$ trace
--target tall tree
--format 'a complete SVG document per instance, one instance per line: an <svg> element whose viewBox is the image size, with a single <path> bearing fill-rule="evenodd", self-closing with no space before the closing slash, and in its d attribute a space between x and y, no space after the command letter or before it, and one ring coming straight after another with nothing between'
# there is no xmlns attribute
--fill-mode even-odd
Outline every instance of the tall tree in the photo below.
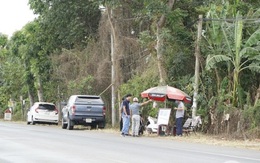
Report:
<svg viewBox="0 0 260 163"><path fill-rule="evenodd" d="M49 46L55 49L58 48L64 48L71 49L77 46L85 46L88 42L89 37L95 36L97 31L101 13L99 9L99 1L86 0L66 1L47 0L49 1L43 0L29 0L30 7L35 13L39 15L38 19L40 20L41 26L44 30L46 35L49 39Z"/></svg>
<svg viewBox="0 0 260 163"><path fill-rule="evenodd" d="M162 62L163 56L164 50L163 52L164 47L162 30L165 24L166 18L166 13L163 13L159 19L157 20L156 25L156 33L157 43L156 47L157 55L157 61L160 78L160 82L159 80L160 85L165 85L166 83L166 72ZM166 7L166 11L171 11L175 2L175 0L168 0Z"/></svg>
<svg viewBox="0 0 260 163"><path fill-rule="evenodd" d="M8 36L4 34L0 33L0 50L2 50L6 47L8 39Z"/></svg>
<svg viewBox="0 0 260 163"><path fill-rule="evenodd" d="M16 32L12 38L11 39L11 46L10 48L13 54L19 57L23 63L25 67L27 73L25 75L29 90L29 97L33 97L32 95L31 88L31 84L33 83L38 95L38 101L45 101L43 92L44 88L43 81L46 81L50 75L49 73L50 71L50 64L48 47L47 40L42 30L39 25L38 21L34 21L34 22L29 23L20 31ZM30 99L31 103L34 99Z"/></svg>
<svg viewBox="0 0 260 163"><path fill-rule="evenodd" d="M27 46L26 33L27 33L23 28L22 31L15 32L13 36L11 38L9 42L9 49L11 56L14 56L18 58L23 66L24 67L23 78L21 78L25 84L27 88L28 95L31 107L34 102L34 93L33 93L35 89L34 88L34 78L32 73L30 70L30 57L27 53L28 44Z"/></svg>

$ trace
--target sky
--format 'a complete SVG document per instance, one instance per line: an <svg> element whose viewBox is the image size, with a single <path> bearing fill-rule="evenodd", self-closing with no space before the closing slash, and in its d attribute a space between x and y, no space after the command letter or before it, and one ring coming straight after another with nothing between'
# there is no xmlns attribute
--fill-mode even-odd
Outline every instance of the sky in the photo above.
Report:
<svg viewBox="0 0 260 163"><path fill-rule="evenodd" d="M35 16L32 10L31 11L28 4L28 0L0 0L0 33L8 35L10 38L14 32L18 30L21 30L23 26L29 22L34 20Z"/></svg>

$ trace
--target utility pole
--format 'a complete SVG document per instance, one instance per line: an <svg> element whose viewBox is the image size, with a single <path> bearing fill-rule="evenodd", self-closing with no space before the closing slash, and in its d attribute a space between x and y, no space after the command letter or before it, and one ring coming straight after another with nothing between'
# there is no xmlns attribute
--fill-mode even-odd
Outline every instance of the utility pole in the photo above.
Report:
<svg viewBox="0 0 260 163"><path fill-rule="evenodd" d="M201 39L202 27L203 16L201 15L199 15L198 24L197 38L195 46L195 75L194 79L195 77L194 86L193 84L194 88L193 102L192 107L192 118L195 118L197 110L197 99L199 83L199 66L200 50L200 43Z"/></svg>
<svg viewBox="0 0 260 163"><path fill-rule="evenodd" d="M111 27L111 85L112 83L111 88L111 105L112 109L110 110L112 110L111 115L112 113L112 127L116 126L115 125L116 118L115 101L116 97L115 92L115 52L114 43L115 39L114 41L115 31L113 25L112 18L113 20L113 9L111 9L110 21Z"/></svg>

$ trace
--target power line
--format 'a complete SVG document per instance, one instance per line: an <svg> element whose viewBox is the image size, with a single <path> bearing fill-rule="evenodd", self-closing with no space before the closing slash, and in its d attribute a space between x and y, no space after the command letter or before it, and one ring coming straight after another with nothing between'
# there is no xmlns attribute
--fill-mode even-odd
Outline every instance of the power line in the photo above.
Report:
<svg viewBox="0 0 260 163"><path fill-rule="evenodd" d="M260 23L260 18L251 18L253 19L245 18L233 18L223 19L209 18L203 18L203 21L233 21L231 22L236 21L255 21L255 23Z"/></svg>

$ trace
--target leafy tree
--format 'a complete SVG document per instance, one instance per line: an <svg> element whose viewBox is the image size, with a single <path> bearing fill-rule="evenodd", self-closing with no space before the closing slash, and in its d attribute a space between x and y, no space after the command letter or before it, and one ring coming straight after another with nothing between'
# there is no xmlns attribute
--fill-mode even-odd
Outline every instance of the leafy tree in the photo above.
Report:
<svg viewBox="0 0 260 163"><path fill-rule="evenodd" d="M0 33L0 50L1 50L7 45L8 37L7 35Z"/></svg>
<svg viewBox="0 0 260 163"><path fill-rule="evenodd" d="M34 90L31 88L36 88L38 95L38 100L40 101L44 101L42 80L46 80L48 77L48 73L50 70L48 55L48 51L45 48L46 42L41 34L41 30L38 25L39 25L37 21L33 21L35 22L28 23L22 30L15 33L10 42L10 49L13 55L19 57L21 61L24 65L26 72L25 74L24 72L24 79L26 82L28 86L28 91L31 103L31 104L34 102L33 95L32 96Z"/></svg>
<svg viewBox="0 0 260 163"><path fill-rule="evenodd" d="M8 52L6 47L8 42L8 36L4 34L0 33L0 59L3 60L7 53Z"/></svg>
<svg viewBox="0 0 260 163"><path fill-rule="evenodd" d="M6 87L4 87L5 83L5 65L6 61L5 57L7 56L8 50L7 51L6 47L8 40L8 36L4 34L0 33L0 106L1 110L0 111L3 112L6 108L6 104L8 100L6 96L5 97Z"/></svg>
<svg viewBox="0 0 260 163"><path fill-rule="evenodd" d="M35 13L39 15L38 19L40 20L41 27L44 31L45 36L48 37L48 45L54 49L59 48L63 48L72 49L78 45L83 46L87 44L89 37L94 37L97 31L101 13L99 9L99 2L90 0L63 1L49 0L48 1L42 0L29 0L30 7Z"/></svg>
<svg viewBox="0 0 260 163"><path fill-rule="evenodd" d="M256 30L254 33L253 32L247 40L246 38L243 44L243 20L241 20L241 16L238 12L235 20L233 24L226 23L225 22L223 28L222 26L222 31L226 41L227 49L228 50L225 54L209 55L207 59L207 67L208 69L212 68L218 63L223 61L229 63L233 66L233 104L234 106L238 106L238 89L240 84L239 79L239 75L242 71L246 69L250 69L252 71L260 72L260 66L259 61L260 59L258 54L259 52L258 42L260 41L260 29ZM233 31L231 30L229 29L233 29Z"/></svg>

